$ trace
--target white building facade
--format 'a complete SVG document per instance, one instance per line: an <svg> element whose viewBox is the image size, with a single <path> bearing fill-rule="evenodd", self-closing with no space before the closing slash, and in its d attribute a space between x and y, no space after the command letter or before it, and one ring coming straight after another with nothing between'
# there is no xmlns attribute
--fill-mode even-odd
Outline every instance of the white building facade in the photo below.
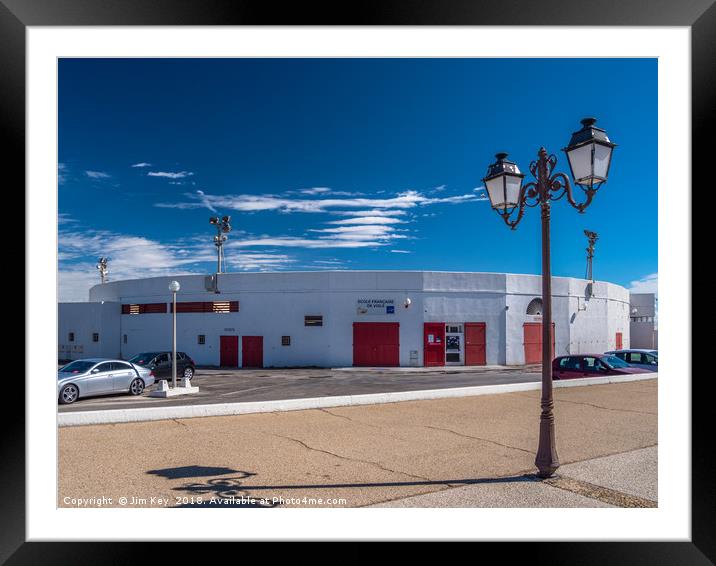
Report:
<svg viewBox="0 0 716 566"><path fill-rule="evenodd" d="M139 352L171 350L172 311L168 283L176 279L182 287L177 295L177 348L187 353L198 365L232 367L301 367L491 365L518 365L541 362L541 276L486 273L362 271L243 273L218 274L218 282L202 274L110 282L91 288L89 303L60 303L59 308L59 359L73 359L96 356L129 358ZM601 352L629 345L629 291L612 283L553 277L554 355Z"/></svg>

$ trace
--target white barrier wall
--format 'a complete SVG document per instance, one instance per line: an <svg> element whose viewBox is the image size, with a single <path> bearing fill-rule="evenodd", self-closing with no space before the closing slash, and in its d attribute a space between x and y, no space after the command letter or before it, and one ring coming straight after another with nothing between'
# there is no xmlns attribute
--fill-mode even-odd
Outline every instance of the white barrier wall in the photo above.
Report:
<svg viewBox="0 0 716 566"><path fill-rule="evenodd" d="M221 335L263 336L263 360L266 367L316 366L335 367L351 366L353 362L353 322L396 322L400 324L400 366L423 365L423 323L428 322L460 323L486 322L486 364L515 365L524 364L524 323L541 321L541 316L527 314L527 307L533 299L541 298L541 277L536 275L433 272L336 271L331 272L232 273L219 275L219 294L205 290L205 275L195 275L112 282L93 287L90 292L91 306L104 299L116 305L114 318L108 318L106 324L113 327L121 356L127 358L142 351L166 350L171 348L171 314L118 315L121 304L171 302L168 283L174 278L181 283L178 301L239 301L239 313L178 313L178 349L187 352L199 365L219 365ZM624 348L629 345L628 290L609 283L595 282L591 297L587 293L587 280L553 277L553 317L556 335L556 354L602 352L615 347L616 332L622 332ZM64 308L60 311L61 329L67 328L83 315L82 307ZM360 314L359 300L392 301L394 312L376 309ZM323 316L323 326L304 326L306 315ZM282 345L281 336L291 336L291 346ZM200 334L205 336L205 344L197 343ZM405 308L406 299L410 299L410 308ZM101 331L110 336L110 328Z"/></svg>
<svg viewBox="0 0 716 566"><path fill-rule="evenodd" d="M88 303L58 303L58 360L70 360L95 357L116 357L120 355L120 319L121 305L117 302L92 302ZM94 341L95 333L97 341Z"/></svg>

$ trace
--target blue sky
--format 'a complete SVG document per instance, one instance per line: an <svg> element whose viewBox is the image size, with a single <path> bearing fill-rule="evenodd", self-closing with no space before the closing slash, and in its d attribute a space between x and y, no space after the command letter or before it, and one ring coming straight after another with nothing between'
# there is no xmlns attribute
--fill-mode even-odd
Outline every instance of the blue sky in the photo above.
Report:
<svg viewBox="0 0 716 566"><path fill-rule="evenodd" d="M552 206L552 264L554 276L585 276L585 228L598 232L594 277L640 290L656 290L657 271L657 59L62 59L59 63L59 151L58 160L60 301L86 300L89 287L100 280L95 265L100 254L110 256L110 280L183 273L210 273L216 268L209 215L231 215L234 228L225 251L229 271L357 269L474 271L540 273L539 212L531 208L516 231L510 231L488 204L480 181L497 151L507 151L526 173L540 145L558 156L557 170L569 171L562 149L584 116L594 116L617 145L609 179L583 216L561 199Z"/></svg>

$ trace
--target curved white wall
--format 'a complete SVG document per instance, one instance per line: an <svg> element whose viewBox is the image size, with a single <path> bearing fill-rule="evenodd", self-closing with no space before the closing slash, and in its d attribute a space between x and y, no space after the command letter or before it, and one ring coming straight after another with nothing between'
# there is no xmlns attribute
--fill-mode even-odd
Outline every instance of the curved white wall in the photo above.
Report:
<svg viewBox="0 0 716 566"><path fill-rule="evenodd" d="M531 299L541 296L541 277L534 275L479 273L362 271L324 272L235 273L219 275L219 295L205 290L205 275L194 275L111 282L90 289L90 302L137 303L170 302L169 282L174 278L181 283L179 301L240 301L239 313L178 314L178 345L200 364L219 365L219 335L264 336L264 366L352 366L352 322L398 322L400 326L400 365L423 365L423 322L485 322L487 326L487 364L524 364L523 324L541 318L525 314ZM592 296L586 298L587 280L553 277L553 318L556 330L556 354L602 352L615 347L616 333L622 332L624 348L629 346L629 292L622 287L604 282L594 282ZM127 344L121 343L121 356L128 357L142 350L170 348L171 314L120 315L119 336L127 335ZM396 313L371 315L357 313L357 300L366 299L393 299ZM71 304L61 307L62 328L67 331L75 317ZM304 315L323 315L323 327L304 327ZM281 346L283 335L291 336L291 346ZM197 344L198 334L206 335L206 345ZM412 301L410 308L402 307L407 297ZM411 358L411 351L417 352L417 362Z"/></svg>

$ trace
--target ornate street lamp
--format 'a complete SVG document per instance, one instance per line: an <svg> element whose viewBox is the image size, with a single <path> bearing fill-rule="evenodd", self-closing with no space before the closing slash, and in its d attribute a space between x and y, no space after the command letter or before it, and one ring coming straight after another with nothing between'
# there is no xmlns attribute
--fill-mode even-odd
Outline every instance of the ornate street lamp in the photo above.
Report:
<svg viewBox="0 0 716 566"><path fill-rule="evenodd" d="M581 121L583 128L573 133L568 146L564 148L575 184L583 190L585 197L583 202L577 203L568 177L562 172L553 173L557 160L556 155L549 155L544 147L538 149L538 159L530 164L529 169L535 180L523 185L523 176L514 162L508 161L506 152L496 154L497 161L488 167L487 175L483 178L492 206L513 231L522 219L526 207L540 206L542 223L542 313L543 317L542 340L542 387L539 443L535 462L540 477L545 478L552 476L559 466L555 442L552 381L552 319L550 245L550 224L551 202L566 196L568 202L581 214L588 207L598 189L607 180L614 145L608 138L605 131L596 127L594 118L586 118Z"/></svg>

